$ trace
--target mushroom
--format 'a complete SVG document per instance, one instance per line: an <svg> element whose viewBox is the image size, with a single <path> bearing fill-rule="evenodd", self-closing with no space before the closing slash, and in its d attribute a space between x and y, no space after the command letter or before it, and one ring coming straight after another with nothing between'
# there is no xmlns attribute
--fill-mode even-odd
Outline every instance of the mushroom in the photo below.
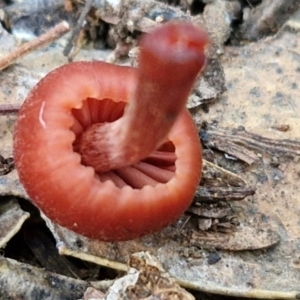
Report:
<svg viewBox="0 0 300 300"><path fill-rule="evenodd" d="M201 148L196 128L185 104L195 79L205 62L204 49L207 42L207 34L187 22L171 22L160 26L141 38L140 43L141 50L138 69L101 62L75 62L67 64L51 72L34 87L20 109L14 132L14 158L19 177L30 198L51 220L84 236L105 241L119 241L137 238L160 230L176 220L189 206L200 180L201 168Z"/></svg>

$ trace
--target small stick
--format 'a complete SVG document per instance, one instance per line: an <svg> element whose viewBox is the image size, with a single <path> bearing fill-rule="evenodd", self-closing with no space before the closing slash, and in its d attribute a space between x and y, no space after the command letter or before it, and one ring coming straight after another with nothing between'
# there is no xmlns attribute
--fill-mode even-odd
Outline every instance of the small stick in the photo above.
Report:
<svg viewBox="0 0 300 300"><path fill-rule="evenodd" d="M17 60L23 57L29 53L34 51L53 42L58 39L70 30L70 26L69 25L65 20L54 27L44 34L22 45L6 56L2 58L0 58L0 70L4 69L15 62Z"/></svg>
<svg viewBox="0 0 300 300"><path fill-rule="evenodd" d="M71 37L66 46L63 52L64 56L68 57L69 61L71 60L71 55L70 55L75 42L79 34L79 33L84 25L84 23L89 12L93 4L93 0L87 0L83 9L80 15L76 26L73 30Z"/></svg>
<svg viewBox="0 0 300 300"><path fill-rule="evenodd" d="M14 104L0 104L0 115L10 114L14 114L18 112L21 106L22 105Z"/></svg>

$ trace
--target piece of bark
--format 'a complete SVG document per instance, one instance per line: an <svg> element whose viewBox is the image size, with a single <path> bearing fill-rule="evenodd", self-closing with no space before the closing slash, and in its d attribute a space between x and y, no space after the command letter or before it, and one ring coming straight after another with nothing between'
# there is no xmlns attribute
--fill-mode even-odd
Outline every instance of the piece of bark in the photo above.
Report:
<svg viewBox="0 0 300 300"><path fill-rule="evenodd" d="M203 141L205 145L212 148L215 144L218 149L218 144L222 145L226 144L228 145L232 144L240 146L244 148L243 152L249 153L247 149L255 150L261 153L266 152L270 153L274 155L281 155L289 157L300 156L300 140L282 139L273 139L261 136L247 131L243 128L209 128L206 132L206 140ZM227 153L231 154L230 147L223 147L220 150L224 151L224 148ZM239 155L236 151L235 156Z"/></svg>

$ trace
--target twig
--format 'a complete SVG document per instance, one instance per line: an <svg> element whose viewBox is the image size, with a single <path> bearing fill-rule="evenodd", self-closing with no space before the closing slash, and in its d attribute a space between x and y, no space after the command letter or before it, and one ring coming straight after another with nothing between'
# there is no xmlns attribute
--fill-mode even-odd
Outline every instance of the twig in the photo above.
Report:
<svg viewBox="0 0 300 300"><path fill-rule="evenodd" d="M21 106L22 105L14 104L0 104L0 115L11 114L13 114L18 112Z"/></svg>
<svg viewBox="0 0 300 300"><path fill-rule="evenodd" d="M78 37L79 33L83 26L86 19L86 17L90 10L93 4L93 0L87 0L83 9L78 19L76 27L73 29L72 34L63 52L64 56L68 57L69 61L71 60L70 54L74 45L74 40Z"/></svg>
<svg viewBox="0 0 300 300"><path fill-rule="evenodd" d="M6 56L2 58L0 58L0 70L4 69L15 62L17 60L23 57L29 53L34 51L53 42L58 39L70 30L69 24L65 21L63 21L44 34L31 41L28 42L19 47L12 52Z"/></svg>

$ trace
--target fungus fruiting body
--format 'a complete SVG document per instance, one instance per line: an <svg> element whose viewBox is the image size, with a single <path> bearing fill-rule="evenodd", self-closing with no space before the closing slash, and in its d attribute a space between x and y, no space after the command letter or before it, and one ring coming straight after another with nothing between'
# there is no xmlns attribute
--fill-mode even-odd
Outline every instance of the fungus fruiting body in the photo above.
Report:
<svg viewBox="0 0 300 300"><path fill-rule="evenodd" d="M27 97L19 113L14 135L14 158L19 177L32 201L51 219L59 224L88 237L106 241L118 241L136 238L159 230L176 220L189 206L200 178L201 162L201 150L197 131L186 108L185 103L194 81L205 61L204 48L207 42L206 34L188 23L169 23L142 37L140 44L141 49L139 69L113 65L102 62L76 62L65 65L51 72L37 84Z"/></svg>

